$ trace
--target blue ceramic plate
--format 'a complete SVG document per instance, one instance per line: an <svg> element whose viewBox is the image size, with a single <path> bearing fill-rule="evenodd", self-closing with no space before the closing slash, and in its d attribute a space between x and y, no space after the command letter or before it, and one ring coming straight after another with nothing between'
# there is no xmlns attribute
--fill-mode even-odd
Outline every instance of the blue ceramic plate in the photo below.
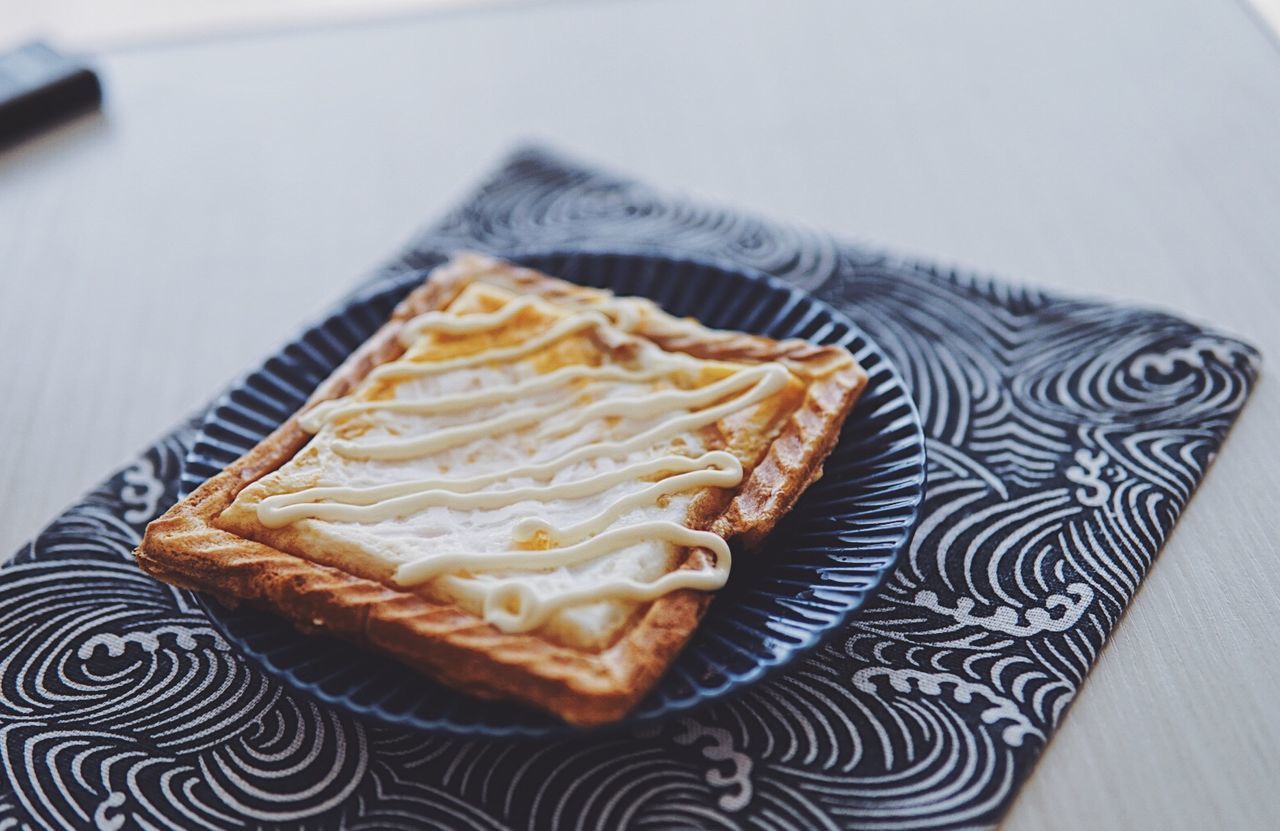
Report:
<svg viewBox="0 0 1280 831"><path fill-rule="evenodd" d="M771 278L705 262L631 254L543 253L515 258L551 274L623 294L648 296L678 315L693 315L710 326L846 346L868 371L870 382L845 426L839 444L825 464L825 472L755 556L736 557L729 584L718 593L695 636L663 679L624 724L657 718L713 700L754 682L819 643L858 610L893 569L917 520L925 479L925 450L919 417L896 370L846 316L808 295ZM334 639L302 635L274 616L247 608L231 610L204 596L200 600L214 623L229 641L284 682L333 705L390 723L426 730L486 736L547 735L573 730L550 717L515 706L484 701L447 689L376 653ZM303 404L313 389L386 319L396 302L424 277L414 273L375 293L365 294L285 348L222 397L210 411L183 469L183 490L188 492L251 448Z"/></svg>

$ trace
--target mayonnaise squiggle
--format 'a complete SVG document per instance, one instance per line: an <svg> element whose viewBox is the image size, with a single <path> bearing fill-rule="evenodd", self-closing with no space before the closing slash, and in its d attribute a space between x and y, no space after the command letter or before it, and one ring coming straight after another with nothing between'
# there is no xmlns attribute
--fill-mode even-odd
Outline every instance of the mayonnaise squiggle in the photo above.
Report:
<svg viewBox="0 0 1280 831"><path fill-rule="evenodd" d="M599 600L602 596L617 600L639 602L650 601L676 590L685 589L712 591L722 588L727 581L731 565L731 556L726 545L723 556L718 553L712 568L705 570L678 569L648 583L632 580L610 581L587 588L567 591L551 596L541 596L524 582L514 579L494 583L484 598L483 614L487 622L506 632L522 632L531 630L544 623L554 614L566 608Z"/></svg>
<svg viewBox="0 0 1280 831"><path fill-rule="evenodd" d="M432 333L463 334L487 332L507 324L525 310L536 307L544 302L531 294L512 299L495 312L455 315L439 311L430 311L410 319L403 324L398 337L403 346L410 347L425 335Z"/></svg>
<svg viewBox="0 0 1280 831"><path fill-rule="evenodd" d="M597 311L585 311L567 316L542 333L514 346L485 350L451 359L426 362L403 358L380 365L370 372L366 378L372 381L400 380L409 378L433 376L486 363L501 363L515 360L539 351L556 342L585 330L609 326L609 319Z"/></svg>
<svg viewBox="0 0 1280 831"><path fill-rule="evenodd" d="M705 487L733 487L741 482L744 473L741 464L732 454L721 451L715 451L695 460L689 460L693 465L710 464L711 466L664 478L649 487L619 499L588 519L560 529L540 518L530 517L517 523L513 530L513 537L516 541L525 542L535 539L540 535L554 544L572 544L598 533L630 511L657 503L664 497L684 491ZM665 457L671 459L688 457Z"/></svg>
<svg viewBox="0 0 1280 831"><path fill-rule="evenodd" d="M716 451L698 458L670 455L625 466L590 477L551 484L474 492L458 492L448 488L448 480L436 481L442 487L428 488L379 500L363 502L357 489L328 489L327 498L335 501L310 501L314 496L305 492L274 495L263 499L258 510L259 519L268 527L282 527L303 518L348 522L377 522L413 514L437 505L458 510L493 510L520 502L583 498L604 492L620 484L658 474L682 474L662 479L648 501L638 501L634 494L611 505L606 514L621 505L639 506L657 501L660 496L673 493L677 480L682 491L708 485L735 486L742 478L741 464L732 454ZM528 540L537 531L517 539ZM724 484L731 477L733 484Z"/></svg>
<svg viewBox="0 0 1280 831"><path fill-rule="evenodd" d="M474 596L478 590L485 620L505 632L522 632L539 627L561 609L602 600L650 600L679 589L715 590L725 583L732 557L722 537L661 518L617 526L628 514L662 504L674 494L708 488L735 488L745 476L740 461L732 454L718 450L693 457L671 453L635 460L584 478L550 481L573 465L597 459L623 459L709 425L775 394L786 385L791 373L778 363L745 367L702 387L666 389L646 395L604 398L571 410L581 395L601 383L641 384L675 376L700 364L687 356L669 354L648 343L638 349L633 367L570 365L533 378L420 400L333 401L319 405L301 419L304 430L320 433L335 430L348 419L386 414L427 416L465 411L565 389L560 399L409 437L345 439L330 435L329 447L342 458L366 461L404 461L462 446L499 433L532 429L538 437L564 436L596 420L618 417L659 420L638 434L618 441L598 441L568 450L553 458L499 472L466 477L444 477L364 487L321 486L267 497L256 507L260 522L274 529L305 519L338 522L377 522L409 516L434 507L476 511L503 509L520 503L587 498L630 483L650 483L622 494L592 516L561 528L532 515L515 524L512 542L529 547L496 552L434 554L398 566L393 579L405 587L437 580ZM631 328L645 309L621 300L571 313L518 345L490 348L440 361L413 360L414 347L433 334L467 335L495 330L546 301L520 296L493 312L461 315L433 312L408 320L401 334L410 356L374 369L368 378L379 381L426 377L529 357L569 336L600 327ZM715 557L710 569L679 568L651 581L609 578L545 595L520 578L482 576L493 572L561 570L652 540L678 546L706 549ZM501 482L530 479L534 484L502 488Z"/></svg>
<svg viewBox="0 0 1280 831"><path fill-rule="evenodd" d="M630 383L641 383L658 379L670 373L670 367L653 367L641 370L632 370L615 366L568 365L549 373L507 385L500 385L462 394L445 395L423 400L398 400L394 399L353 402L338 400L322 402L303 415L300 420L302 430L315 434L327 424L335 424L362 414L380 412L414 415L433 415L460 411L515 400L564 388L580 382L616 381Z"/></svg>
<svg viewBox="0 0 1280 831"><path fill-rule="evenodd" d="M331 443L335 452L347 459L393 461L425 456L465 444L493 434L510 432L539 423L568 409L575 403L573 398L566 398L553 403L509 412L473 423L441 428L415 438L366 441L336 439Z"/></svg>
<svg viewBox="0 0 1280 831"><path fill-rule="evenodd" d="M523 632L537 628L555 613L565 608L608 598L618 600L641 601L652 600L678 589L713 591L724 587L733 561L727 542L715 534L689 529L675 523L660 521L621 528L610 541L617 543L618 548L656 538L678 545L709 550L715 556L711 569L676 569L649 583L626 579L605 582L548 596L540 594L517 577L488 583L483 601L483 614L486 621L505 632ZM431 579L411 570L418 563L404 565L397 573L397 580L406 585ZM587 559L605 552L586 554L584 545L559 550L557 554L573 552L571 556Z"/></svg>
<svg viewBox="0 0 1280 831"><path fill-rule="evenodd" d="M787 381L788 371L779 364L763 364L741 370L713 384L691 390L672 390L637 398L604 399L576 412L553 427L538 431L543 437L567 433L595 419L611 416L651 417L673 409L684 410L706 407L663 422L636 437L653 440L706 426L733 412L760 401L781 389ZM574 404L572 399L506 414L474 424L441 429L430 434L411 438L367 441L334 440L333 447L338 454L350 459L400 461L419 457L497 432L538 423ZM738 397L714 407L708 405L748 386L752 388Z"/></svg>
<svg viewBox="0 0 1280 831"><path fill-rule="evenodd" d="M511 570L540 570L564 567L594 559L606 553L653 539L662 539L682 545L707 548L721 556L728 556L728 545L722 538L710 532L694 530L667 520L657 520L637 523L610 530L571 546L539 550L513 550L501 552L437 554L400 566L396 572L396 581L403 585L414 585L451 572L464 571L472 573Z"/></svg>

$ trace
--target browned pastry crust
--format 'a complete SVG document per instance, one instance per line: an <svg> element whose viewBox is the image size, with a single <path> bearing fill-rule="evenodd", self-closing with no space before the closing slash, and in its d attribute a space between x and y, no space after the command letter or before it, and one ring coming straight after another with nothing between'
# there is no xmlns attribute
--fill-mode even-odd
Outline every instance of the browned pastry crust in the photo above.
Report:
<svg viewBox="0 0 1280 831"><path fill-rule="evenodd" d="M535 633L505 634L459 607L330 567L224 530L216 520L246 486L290 460L310 440L294 415L253 449L150 524L135 555L145 571L173 585L211 593L227 605L247 602L285 617L302 631L321 631L376 648L453 687L479 696L521 701L581 726L611 722L624 716L655 683L695 629L711 598L709 593L687 590L670 593L652 602L609 648L593 653L549 642ZM844 348L710 330L675 320L646 317L635 333L670 351L681 351L700 358L753 362L780 361L806 383L806 396L725 506L722 498L706 526L727 539L736 537L750 546L761 541L815 479L838 437L839 429L866 382L866 375ZM389 321L318 388L309 405L349 393L374 367L403 353L397 336L406 319L447 306L468 283L478 279L518 292L537 294L561 304L599 303L602 293L501 262L472 256L440 269L396 307ZM706 567L710 559L706 551L692 550L682 568Z"/></svg>

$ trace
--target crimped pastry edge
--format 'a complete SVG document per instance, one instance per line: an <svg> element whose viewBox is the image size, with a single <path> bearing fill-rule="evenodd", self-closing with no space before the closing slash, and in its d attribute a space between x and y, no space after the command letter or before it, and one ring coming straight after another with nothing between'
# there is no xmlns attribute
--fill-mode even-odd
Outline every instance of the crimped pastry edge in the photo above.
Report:
<svg viewBox="0 0 1280 831"><path fill-rule="evenodd" d="M311 438L298 425L299 414L318 402L347 394L376 366L403 353L397 337L404 321L423 312L444 307L470 282L480 279L520 293L535 293L554 301L591 302L603 293L486 257L466 254L437 269L396 307L389 320L318 387L308 404L255 447L150 524L135 554L143 570L168 583L210 593L229 606L246 602L285 617L302 631L321 631L376 648L450 686L481 697L517 700L581 726L604 724L622 718L651 688L692 634L711 599L709 592L677 591L651 602L638 621L607 649L594 654L551 643L531 634L505 634L465 611L250 540L217 527L214 522L244 487L288 461ZM752 546L759 543L819 475L846 417L866 383L866 375L844 348L692 327L685 322L646 318L635 332L666 349L709 359L782 362L806 381L806 395L711 529ZM694 550L682 567L701 567L709 560L706 551Z"/></svg>

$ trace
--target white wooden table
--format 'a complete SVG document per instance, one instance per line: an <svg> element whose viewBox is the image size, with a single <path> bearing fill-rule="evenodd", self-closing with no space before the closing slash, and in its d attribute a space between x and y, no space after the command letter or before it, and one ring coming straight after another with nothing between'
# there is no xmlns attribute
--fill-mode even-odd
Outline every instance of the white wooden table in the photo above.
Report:
<svg viewBox="0 0 1280 831"><path fill-rule="evenodd" d="M0 550L13 550L57 510L336 300L351 284L455 200L517 140L534 137L680 190L894 248L1060 289L1158 305L1249 338L1272 360L1280 353L1280 48L1243 8L1226 0L1097 0L1068 4L1007 0L796 3L658 0L480 10L396 22L107 53L99 60L108 91L106 113L0 157ZM1280 811L1280 666L1274 645L1280 601L1278 387L1265 379L1006 824L1009 829L1125 828L1130 829L1273 828Z"/></svg>

